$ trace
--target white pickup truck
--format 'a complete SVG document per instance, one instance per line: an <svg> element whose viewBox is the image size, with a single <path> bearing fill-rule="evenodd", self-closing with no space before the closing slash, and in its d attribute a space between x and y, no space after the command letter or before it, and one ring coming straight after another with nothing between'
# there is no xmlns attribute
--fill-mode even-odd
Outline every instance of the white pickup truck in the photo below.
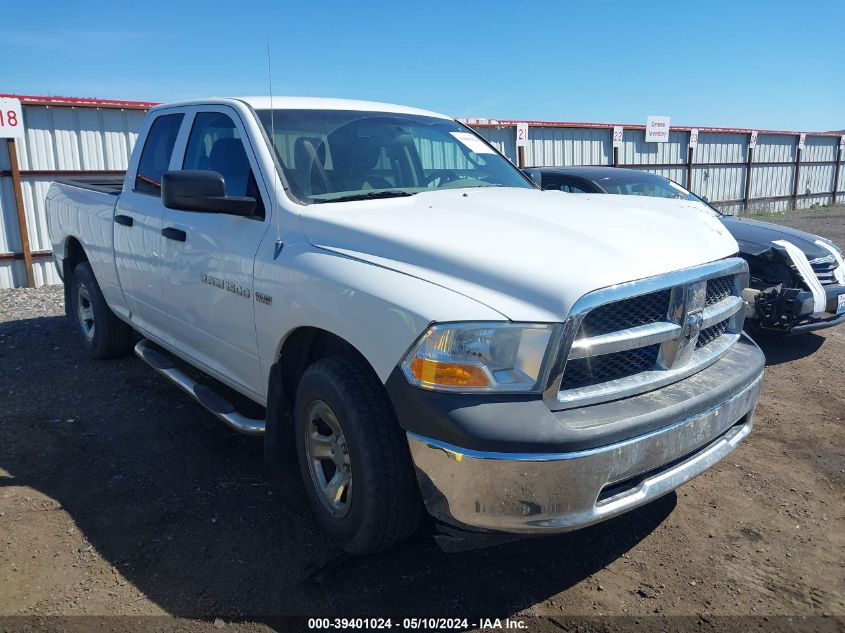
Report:
<svg viewBox="0 0 845 633"><path fill-rule="evenodd" d="M134 349L139 356L237 431L264 436L266 460L273 466L296 463L319 523L340 546L357 555L390 547L414 532L425 507L453 539L464 535L540 534L570 530L610 518L669 492L722 459L749 433L762 379L763 355L742 331L747 268L726 228L706 213L639 201L636 206L540 190L482 138L456 120L433 112L379 103L323 99L226 98L166 104L149 111L123 181L69 181L54 183L47 196L49 228L56 263L65 279L67 312L92 356L105 359Z"/></svg>

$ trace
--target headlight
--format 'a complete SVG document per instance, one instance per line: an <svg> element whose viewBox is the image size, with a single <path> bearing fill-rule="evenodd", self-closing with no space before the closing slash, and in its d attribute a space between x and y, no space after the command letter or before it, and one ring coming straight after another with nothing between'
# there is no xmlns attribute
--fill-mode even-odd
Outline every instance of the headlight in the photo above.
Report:
<svg viewBox="0 0 845 633"><path fill-rule="evenodd" d="M430 326L402 363L402 369L408 381L425 389L459 392L515 391L519 392L538 391L542 388L538 383L554 325L543 324L482 323L456 323Z"/></svg>

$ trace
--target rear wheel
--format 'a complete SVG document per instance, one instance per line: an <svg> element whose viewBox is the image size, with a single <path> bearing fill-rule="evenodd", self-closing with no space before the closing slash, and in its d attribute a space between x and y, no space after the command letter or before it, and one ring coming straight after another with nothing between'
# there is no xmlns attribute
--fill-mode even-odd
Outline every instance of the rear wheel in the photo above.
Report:
<svg viewBox="0 0 845 633"><path fill-rule="evenodd" d="M398 425L383 386L370 369L361 360L345 357L328 357L315 362L305 372L300 382L294 408L295 435L300 469L308 497L319 524L340 547L353 554L365 554L389 548L412 535L418 526L421 515L421 502L406 440Z"/></svg>
<svg viewBox="0 0 845 633"><path fill-rule="evenodd" d="M93 358L102 359L124 355L131 349L133 332L129 326L115 316L106 303L89 263L83 262L76 266L70 281L71 287L69 295L72 304L67 312L75 322L83 345Z"/></svg>

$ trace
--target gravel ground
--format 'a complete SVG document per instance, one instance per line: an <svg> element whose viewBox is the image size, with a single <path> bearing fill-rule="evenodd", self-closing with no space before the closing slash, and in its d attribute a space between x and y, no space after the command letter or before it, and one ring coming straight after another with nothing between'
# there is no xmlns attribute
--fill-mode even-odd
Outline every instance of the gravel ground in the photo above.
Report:
<svg viewBox="0 0 845 633"><path fill-rule="evenodd" d="M751 218L781 224L820 235L835 242L842 248L845 243L845 205L822 207L815 209L807 209L777 214L768 213L747 216Z"/></svg>
<svg viewBox="0 0 845 633"><path fill-rule="evenodd" d="M769 362L753 434L729 458L676 492L625 516L579 532L459 554L443 555L426 534L397 550L362 559L346 559L318 530L298 487L271 484L259 440L236 435L133 357L104 362L88 361L65 319L61 287L46 288L0 292L0 615L115 615L170 614L190 618L263 620L278 614L362 615L385 614L424 615L472 612L491 616L526 615L800 615L845 614L845 395L845 327L787 339L761 340ZM790 215L782 221L845 241L845 211Z"/></svg>

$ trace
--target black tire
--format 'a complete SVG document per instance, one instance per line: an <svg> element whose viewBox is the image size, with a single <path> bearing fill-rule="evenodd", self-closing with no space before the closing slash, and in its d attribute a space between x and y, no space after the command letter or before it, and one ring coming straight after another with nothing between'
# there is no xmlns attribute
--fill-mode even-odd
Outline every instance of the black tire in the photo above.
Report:
<svg viewBox="0 0 845 633"><path fill-rule="evenodd" d="M133 329L116 317L106 303L89 263L83 262L75 267L70 282L71 286L69 296L70 304L67 308L67 312L80 336L81 341L91 357L98 359L105 359L124 355L130 351L133 343Z"/></svg>
<svg viewBox="0 0 845 633"><path fill-rule="evenodd" d="M407 442L396 420L394 412L383 386L371 369L359 359L334 356L318 360L307 368L299 384L294 407L295 439L300 471L310 503L320 526L336 544L351 554L361 555L387 549L410 537L417 529L422 513L422 504ZM342 429L343 446L348 448L350 472L346 514L337 517L326 505L316 483L307 442L307 429L316 428L308 418L320 402L328 406Z"/></svg>

